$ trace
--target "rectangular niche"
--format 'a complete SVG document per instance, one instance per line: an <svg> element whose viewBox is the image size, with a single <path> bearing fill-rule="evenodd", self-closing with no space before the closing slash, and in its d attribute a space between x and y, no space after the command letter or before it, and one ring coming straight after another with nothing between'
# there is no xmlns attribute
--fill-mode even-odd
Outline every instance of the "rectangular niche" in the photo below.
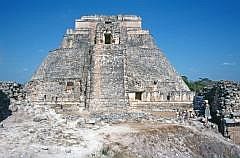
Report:
<svg viewBox="0 0 240 158"><path fill-rule="evenodd" d="M135 92L135 100L142 100L142 92Z"/></svg>

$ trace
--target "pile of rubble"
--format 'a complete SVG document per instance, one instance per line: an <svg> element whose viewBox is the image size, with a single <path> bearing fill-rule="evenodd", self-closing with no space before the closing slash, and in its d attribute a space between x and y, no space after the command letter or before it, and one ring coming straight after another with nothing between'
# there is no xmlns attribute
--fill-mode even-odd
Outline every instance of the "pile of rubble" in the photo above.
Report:
<svg viewBox="0 0 240 158"><path fill-rule="evenodd" d="M211 131L205 129L201 130L198 129L194 126L184 126L176 124L163 124L149 123L142 124L131 124L130 126L135 132L130 132L123 135L113 135L106 137L107 143L105 143L100 151L96 153L91 156L92 158L109 157L126 157L130 158L143 157L160 158L158 157L171 158L189 158L193 157L204 158L214 157L223 158L239 157L240 156L239 152L240 148L237 146L226 142L223 138L216 134Z"/></svg>
<svg viewBox="0 0 240 158"><path fill-rule="evenodd" d="M43 106L42 105L24 104L19 110L3 121L4 127L0 129L0 157L44 157L48 158L53 157L91 157L95 158L106 157L127 157L131 158L140 157L174 157L178 158L189 157L222 157L239 157L240 149L239 147L227 141L221 135L217 134L208 128L204 128L200 122L189 120L189 123L182 124L173 120L170 122L165 119L157 121L150 116L147 118L147 114L135 113L121 114L97 115L87 118L82 116L74 117L56 113L54 109L47 105ZM126 117L129 121L123 122L119 121ZM111 122L106 123L109 119ZM115 124L113 122L120 122Z"/></svg>
<svg viewBox="0 0 240 158"><path fill-rule="evenodd" d="M212 117L212 121L218 124L219 131L225 136L231 139L236 143L240 144L240 139L239 135L240 131L240 83L235 82L231 81L218 81L212 88L207 90L204 95L209 100L211 113Z"/></svg>
<svg viewBox="0 0 240 158"><path fill-rule="evenodd" d="M91 117L98 121L101 121L107 123L123 123L128 121L132 121L139 122L143 120L153 120L155 119L153 115L151 113L137 112L125 112L123 113L111 113L107 114L101 113L92 114Z"/></svg>
<svg viewBox="0 0 240 158"><path fill-rule="evenodd" d="M219 112L220 113L225 116L229 116L235 112L240 112L240 83L235 82L231 81L221 81L214 85L214 86L210 93L213 95L208 95L213 97L211 98L209 98L210 103L212 112L215 113Z"/></svg>
<svg viewBox="0 0 240 158"><path fill-rule="evenodd" d="M10 84L13 90L7 89L1 92L7 98L10 109L17 108L15 112L10 116L2 121L2 127L0 127L0 157L44 157L48 158L53 157L90 157L94 158L105 157L127 157L131 158L138 157L174 157L178 158L189 157L239 157L240 150L239 146L235 145L210 128L206 128L198 121L194 119L186 119L185 117L171 118L160 117L160 115L140 111L130 111L119 113L107 112L109 113L93 113L89 115L90 113L79 111L79 116L76 110L74 114L64 113L64 108L58 113L51 105L43 104L36 104L29 102L25 99L25 93L21 86ZM17 86L20 90L16 90Z"/></svg>
<svg viewBox="0 0 240 158"><path fill-rule="evenodd" d="M0 82L0 121L1 121L8 117L13 112L17 111L17 107L18 108L16 104L24 100L25 98L25 93L23 89L23 85L13 82Z"/></svg>
<svg viewBox="0 0 240 158"><path fill-rule="evenodd" d="M21 100L25 99L25 93L23 87L23 85L15 82L4 82L0 81L0 90L10 98L10 100Z"/></svg>

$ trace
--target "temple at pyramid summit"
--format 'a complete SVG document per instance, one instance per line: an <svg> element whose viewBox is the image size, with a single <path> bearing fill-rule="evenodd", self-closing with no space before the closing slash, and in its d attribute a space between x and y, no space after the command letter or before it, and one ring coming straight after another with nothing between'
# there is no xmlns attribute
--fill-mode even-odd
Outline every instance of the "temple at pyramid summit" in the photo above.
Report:
<svg viewBox="0 0 240 158"><path fill-rule="evenodd" d="M193 94L173 67L155 43L153 37L148 30L142 30L142 20L139 16L131 15L104 16L93 15L95 16L83 16L79 19L75 20L75 29L67 29L59 48L50 51L48 55L33 75L31 79L26 86L28 100L37 104L69 106L76 106L82 109L93 111L103 111L137 109L165 109L167 108L176 109L192 105Z"/></svg>

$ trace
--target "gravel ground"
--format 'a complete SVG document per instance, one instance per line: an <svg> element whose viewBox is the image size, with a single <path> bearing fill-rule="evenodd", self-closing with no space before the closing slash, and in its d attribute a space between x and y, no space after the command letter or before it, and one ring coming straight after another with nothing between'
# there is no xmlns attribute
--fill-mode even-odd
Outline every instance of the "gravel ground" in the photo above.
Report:
<svg viewBox="0 0 240 158"><path fill-rule="evenodd" d="M146 120L135 122L128 122L113 124L108 124L101 122L97 123L93 120L84 121L82 117L72 117L72 119L67 119L60 114L56 114L54 110L46 107L30 106L26 106L21 108L2 122L3 127L0 127L0 158L16 158L20 157L27 158L60 158L99 157L127 157L132 158L137 157L156 158L160 157L173 158L198 157L240 157L240 150L239 146L233 144L212 130L204 128L201 123L194 121L190 123L179 123L173 120L165 120L163 119L159 122ZM88 122L86 125L84 122Z"/></svg>

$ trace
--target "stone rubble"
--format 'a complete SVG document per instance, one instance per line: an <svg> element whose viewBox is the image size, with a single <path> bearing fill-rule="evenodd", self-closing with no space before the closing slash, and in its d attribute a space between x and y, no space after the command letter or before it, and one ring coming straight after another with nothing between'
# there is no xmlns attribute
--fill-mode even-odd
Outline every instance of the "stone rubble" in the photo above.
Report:
<svg viewBox="0 0 240 158"><path fill-rule="evenodd" d="M62 157L95 157L127 157L131 158L140 157L170 157L174 158L195 157L240 157L240 147L218 134L214 125L210 123L206 126L199 122L198 118L188 118L187 109L191 108L193 93L188 88L164 55L157 47L149 31L141 29L141 18L136 16L119 16L84 16L75 22L75 29L68 29L60 47L49 54L32 78L25 86L12 82L0 82L0 157L24 157L28 158L35 157L39 158ZM240 90L239 85L228 81L222 81L213 90L214 98L209 98L211 106L211 112L216 114L229 117L240 110ZM175 114L181 111L183 115L176 118Z"/></svg>
<svg viewBox="0 0 240 158"><path fill-rule="evenodd" d="M25 92L22 84L19 84L15 82L6 82L0 81L0 121L4 120L5 119L10 115L13 113L11 112L16 112L18 109L18 105L21 105L21 103L25 98Z"/></svg>
<svg viewBox="0 0 240 158"><path fill-rule="evenodd" d="M94 114L89 117L62 114L58 113L48 105L35 105L22 101L22 107L7 119L2 122L4 128L0 128L0 157L24 157L28 158L33 157L43 157L47 158L54 157L69 157L73 158L82 157L113 157L120 154L120 157L125 157L129 154L135 157L142 157L149 153L153 157L174 157L179 158L196 156L203 153L200 157L206 157L208 156L203 154L204 148L213 148L214 152L208 151L211 154L222 153L215 148L223 148L227 150L231 147L232 153L227 153L227 155L236 155L237 151L240 151L237 147L231 144L227 145L225 140L216 134L216 137L220 137L223 144L218 141L215 142L215 135L210 128L206 128L197 121L161 118L148 113L131 112L122 114L116 113L103 114L99 113ZM194 145L189 148L187 142L192 139L190 136L181 137L183 133L188 134L184 130L187 126L193 130L192 132L198 132L202 145L202 149L194 151L197 146L198 142L190 143ZM166 132L162 131L162 135L157 135L146 132L151 129L161 130L167 128L166 126L175 125L180 126L176 131ZM207 145L209 138L213 144ZM209 134L201 137L202 133ZM147 145L140 144L145 141ZM158 129L157 126L163 126ZM183 131L177 131L182 128Z"/></svg>
<svg viewBox="0 0 240 158"><path fill-rule="evenodd" d="M237 114L239 113L240 115L240 83L239 83L232 81L219 81L211 88L206 89L204 93L205 98L209 100L209 103L211 107L211 113L216 120L219 118L227 117L231 117L231 115Z"/></svg>
<svg viewBox="0 0 240 158"><path fill-rule="evenodd" d="M232 81L219 81L211 88L205 89L204 95L207 100L209 100L210 107L212 118L213 116L212 121L216 123L218 126L219 130L224 136L228 137L234 141L236 143L240 144L240 83Z"/></svg>
<svg viewBox="0 0 240 158"><path fill-rule="evenodd" d="M0 81L0 90L9 97L11 101L18 100L24 100L26 95L23 87L24 85L14 82L6 82Z"/></svg>

